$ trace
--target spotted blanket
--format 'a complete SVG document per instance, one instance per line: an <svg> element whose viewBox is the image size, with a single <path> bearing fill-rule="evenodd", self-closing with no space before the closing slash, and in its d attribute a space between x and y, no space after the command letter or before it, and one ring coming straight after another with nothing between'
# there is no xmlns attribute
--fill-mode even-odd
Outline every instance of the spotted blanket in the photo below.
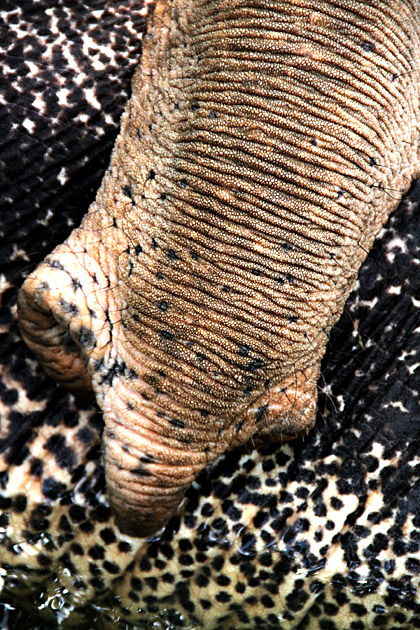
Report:
<svg viewBox="0 0 420 630"><path fill-rule="evenodd" d="M16 293L24 278L77 225L93 198L105 169L130 87L130 78L141 53L141 38L150 4L128 0L83 0L75 2L3 0L0 10L0 164L0 576L1 628L140 628L227 630L359 630L381 628L413 630L420 627L420 430L420 185L416 183L375 243L339 323L334 327L323 364L317 423L307 438L263 450L228 453L197 479L180 510L158 537L147 540L120 535L107 504L101 453L102 420L97 409L84 405L50 380L22 342L16 324Z"/></svg>

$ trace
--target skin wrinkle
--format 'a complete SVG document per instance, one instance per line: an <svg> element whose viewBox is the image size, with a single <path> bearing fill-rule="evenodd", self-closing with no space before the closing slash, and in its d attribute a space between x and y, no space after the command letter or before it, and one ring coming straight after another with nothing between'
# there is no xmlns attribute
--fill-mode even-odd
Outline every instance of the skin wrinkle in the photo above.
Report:
<svg viewBox="0 0 420 630"><path fill-rule="evenodd" d="M417 174L419 90L412 76L419 63L418 3L332 1L320 0L311 8L307 2L159 0L145 41L141 66L133 78L133 95L127 106L110 165L96 200L79 228L52 255L84 289L61 285L62 270L44 264L26 281L19 298L22 335L56 379L78 390L65 373L60 376L60 347L45 346L52 315L62 326L66 324L81 353L71 351L62 367L73 375L80 369L86 386L85 362L105 421L104 456L109 497L119 525L127 532L147 536L168 519L197 473L226 449L292 438L307 432L314 423L320 363L330 329L339 316L367 251L409 182ZM154 463L144 463L136 476L134 461L152 450ZM178 484L168 501L166 478ZM60 307L58 295L70 306ZM150 505L142 499L145 486ZM30 309L36 293L35 313ZM69 314L74 303L78 314ZM95 311L95 325L88 309Z"/></svg>
<svg viewBox="0 0 420 630"><path fill-rule="evenodd" d="M204 293L208 300L212 302L212 311L222 316L226 309L225 302L221 301L218 290L214 290L200 293L195 300L191 292L185 300L189 307L199 307L202 302ZM277 311L279 305L272 295L266 294L260 289L261 304L260 307L268 313L274 314L273 310L269 308L267 303L264 309L264 300L275 306ZM246 302L244 302L240 309L236 307L235 312L240 320L242 313L249 313L252 317L252 312L246 308ZM176 299L183 298L183 294L175 289L167 289L167 295ZM148 310L147 313L143 312L143 314L147 314L150 320L159 321L160 312L152 313ZM149 288L154 289L157 284L153 282L147 282ZM303 272L305 275L305 282L309 274L309 269L305 268ZM296 295L290 295L290 301L296 300ZM181 315L183 320L186 316L186 312ZM263 327L262 330L265 331L267 327ZM199 277L204 279L204 275ZM232 305L231 309L235 309ZM191 285L190 289L194 288Z"/></svg>
<svg viewBox="0 0 420 630"><path fill-rule="evenodd" d="M141 426L141 434L159 443L154 434L166 436L165 444L173 449L177 448L176 443L171 442L171 438L174 432L173 428L168 425L170 418L167 416L156 416L152 419L149 419L147 424ZM190 428L196 438L196 445L194 449L197 453L203 453L203 447L207 442L207 438L206 431L197 423ZM123 422L119 421L119 417L124 417L123 413L125 409L120 409L120 414L116 414L115 418L115 422L120 424L125 429ZM129 391L127 387L120 385L120 387L126 389L125 397L131 399L133 391ZM135 432L139 432L135 425L128 430ZM130 446L130 450L138 450L135 443ZM187 432L179 432L179 435L188 438Z"/></svg>

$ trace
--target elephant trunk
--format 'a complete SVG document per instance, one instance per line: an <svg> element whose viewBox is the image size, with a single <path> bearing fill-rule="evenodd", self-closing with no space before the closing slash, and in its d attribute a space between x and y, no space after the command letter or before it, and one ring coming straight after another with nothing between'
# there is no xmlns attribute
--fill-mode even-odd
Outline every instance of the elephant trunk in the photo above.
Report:
<svg viewBox="0 0 420 630"><path fill-rule="evenodd" d="M146 536L163 525L198 472L225 450L249 442L289 439L312 427L316 411L316 384L329 331L340 315L372 242L419 168L419 2L415 0L316 0L158 0L143 50L142 62L133 79L133 96L128 103L110 165L94 203L78 229L46 259L25 284L19 299L22 334L57 379L76 389L90 380L105 421L104 446L107 485L120 527L128 532Z"/></svg>

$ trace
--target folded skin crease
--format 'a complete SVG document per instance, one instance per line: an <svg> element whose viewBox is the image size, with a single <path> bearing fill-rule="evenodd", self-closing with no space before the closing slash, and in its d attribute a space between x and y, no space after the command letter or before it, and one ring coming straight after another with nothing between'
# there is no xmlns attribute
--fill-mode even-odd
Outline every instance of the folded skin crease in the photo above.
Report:
<svg viewBox="0 0 420 630"><path fill-rule="evenodd" d="M250 442L251 446L302 436L314 425L320 364L331 327L340 315L372 242L414 177L418 176L419 88L419 3L415 1L357 1L280 2L272 0L157 0L111 162L95 200L81 224L26 280L19 294L18 308L22 335L50 375L69 390L87 396L92 390L104 415L104 458L109 499L121 530L134 535L149 536L173 514L198 472L227 450Z"/></svg>

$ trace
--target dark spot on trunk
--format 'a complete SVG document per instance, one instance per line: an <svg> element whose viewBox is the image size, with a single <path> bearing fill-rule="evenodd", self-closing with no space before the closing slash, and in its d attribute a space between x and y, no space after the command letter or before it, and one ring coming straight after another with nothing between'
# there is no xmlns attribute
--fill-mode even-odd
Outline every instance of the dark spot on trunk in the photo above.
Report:
<svg viewBox="0 0 420 630"><path fill-rule="evenodd" d="M251 350L250 346L246 344L241 344L238 349L237 352L239 356L245 357L249 356L249 354Z"/></svg>
<svg viewBox="0 0 420 630"><path fill-rule="evenodd" d="M261 406L256 410L255 415L255 419L256 423L260 422L262 420L266 417L267 410L268 410L269 405L268 403L266 404Z"/></svg>
<svg viewBox="0 0 420 630"><path fill-rule="evenodd" d="M178 428L183 429L185 428L185 424L183 421L176 419L170 418L169 421L169 423Z"/></svg>
<svg viewBox="0 0 420 630"><path fill-rule="evenodd" d="M132 190L130 186L127 185L123 187L123 192L128 198L134 202L134 199Z"/></svg>
<svg viewBox="0 0 420 630"><path fill-rule="evenodd" d="M249 371L254 372L262 368L264 364L262 360L258 358L254 358L247 364L246 369Z"/></svg>
<svg viewBox="0 0 420 630"><path fill-rule="evenodd" d="M376 48L375 43L367 40L364 40L362 43L362 47L364 51L368 52L372 52L375 51Z"/></svg>
<svg viewBox="0 0 420 630"><path fill-rule="evenodd" d="M63 313L70 314L76 317L79 313L79 309L74 303L70 303L65 300L61 297L59 304L60 307L63 312Z"/></svg>
<svg viewBox="0 0 420 630"><path fill-rule="evenodd" d="M134 475L142 477L146 477L151 476L151 474L147 469L146 467L141 464L140 463L137 467L129 471Z"/></svg>
<svg viewBox="0 0 420 630"><path fill-rule="evenodd" d="M155 460L154 456L150 454L146 453L140 458L140 460L141 462L146 463L153 463Z"/></svg>
<svg viewBox="0 0 420 630"><path fill-rule="evenodd" d="M64 266L58 261L56 260L50 261L50 259L47 259L46 262L53 268L61 270L64 270Z"/></svg>
<svg viewBox="0 0 420 630"><path fill-rule="evenodd" d="M72 285L75 291L76 290L81 289L82 286L80 282L77 278L72 278Z"/></svg>
<svg viewBox="0 0 420 630"><path fill-rule="evenodd" d="M93 332L89 329L82 325L79 330L76 334L77 339L79 344L84 348L92 348L95 344L95 336Z"/></svg>

